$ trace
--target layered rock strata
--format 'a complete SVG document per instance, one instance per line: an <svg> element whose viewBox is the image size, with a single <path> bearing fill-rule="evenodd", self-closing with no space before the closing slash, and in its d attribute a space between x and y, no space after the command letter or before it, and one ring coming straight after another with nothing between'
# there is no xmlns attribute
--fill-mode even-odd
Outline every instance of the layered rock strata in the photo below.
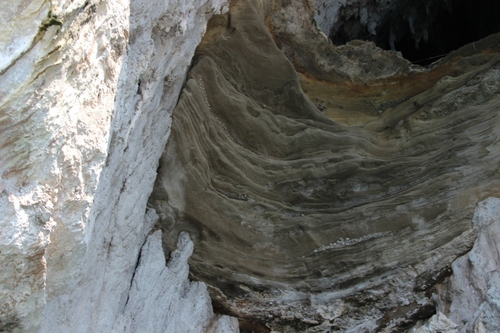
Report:
<svg viewBox="0 0 500 333"><path fill-rule="evenodd" d="M452 262L473 246L477 230L471 223L476 203L490 196L498 196L500 152L498 148L500 61L498 35L456 52L429 70L412 66L396 53L381 51L369 43L357 42L335 50L310 23L304 25L312 10L291 17L292 5L284 2L271 8L260 1L233 1L228 15L214 17L196 53L194 63L174 114L171 136L165 150L151 203L159 213L166 248L173 248L180 231L188 231L196 244L191 263L193 276L211 285L214 300L222 310L262 329L317 332L331 330L356 332L402 330L436 313L436 284L449 275Z"/></svg>

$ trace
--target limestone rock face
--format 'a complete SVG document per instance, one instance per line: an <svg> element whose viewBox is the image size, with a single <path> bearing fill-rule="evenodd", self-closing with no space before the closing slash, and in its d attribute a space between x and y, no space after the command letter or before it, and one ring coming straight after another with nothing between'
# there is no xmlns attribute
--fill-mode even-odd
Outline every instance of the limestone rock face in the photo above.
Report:
<svg viewBox="0 0 500 333"><path fill-rule="evenodd" d="M459 333L458 329L458 325L453 322L444 315L442 313L438 313L432 317L429 321L417 329L410 332L419 333L432 333L436 332L449 333Z"/></svg>
<svg viewBox="0 0 500 333"><path fill-rule="evenodd" d="M0 176L0 263L0 330L18 332L101 332L120 331L117 325L132 320L135 326L145 324L139 315L130 319L139 302L134 288L163 277L152 271L148 281L146 264L156 264L152 251L160 251L154 240L147 242L139 276L133 280L140 250L155 222L154 211L145 209L153 184L160 155L169 133L172 109L176 102L195 48L204 33L207 21L212 15L226 11L227 1L120 1L15 1L1 4L0 75ZM196 299L184 303L196 305L200 296L206 300L191 314L201 311L198 323L210 320L211 308L201 283L186 288ZM186 284L185 250L180 249L182 256L170 265L183 267L177 283ZM175 313L157 313L172 319ZM200 333L205 326L201 325L192 330ZM182 331L182 322L178 321L178 328Z"/></svg>
<svg viewBox="0 0 500 333"><path fill-rule="evenodd" d="M163 252L161 238L161 232L157 231L148 238L141 250L141 257L134 276L124 311L118 318L114 326L114 332L203 332L211 325L221 325L226 322L220 319L214 323L210 323L213 316L210 297L203 282L188 282L189 267L187 261L193 250L193 244L186 233L181 235L178 244L177 249L173 254L170 261L166 267ZM206 332L229 332L220 329Z"/></svg>
<svg viewBox="0 0 500 333"><path fill-rule="evenodd" d="M2 30L2 71L0 77L1 148L0 161L1 252L0 259L3 267L0 273L1 325L10 330L35 331L39 328L46 302L60 293L75 278L85 250L84 234L87 228L98 183L108 150L108 136L115 109L114 101L128 38L128 5L117 1L105 2L99 4L82 1L67 3L39 1L15 1L2 4Z"/></svg>
<svg viewBox="0 0 500 333"><path fill-rule="evenodd" d="M500 266L500 199L491 198L480 203L477 208L473 220L474 226L478 231L478 237L471 251L454 262L452 266L453 273L447 284L448 290L444 289L441 306L442 311L446 311L450 319L459 324L462 328L462 332L493 332L500 327L500 278L498 270Z"/></svg>
<svg viewBox="0 0 500 333"><path fill-rule="evenodd" d="M310 2L306 0L283 1L281 6L276 6L267 12L267 22L276 44L286 57L291 61L298 72L322 81L338 81L345 85L348 81L361 82L368 82L418 72L419 69L412 66L407 60L402 58L399 53L384 51L376 47L374 43L357 40L339 47L333 47L326 36L315 23L314 15L315 11Z"/></svg>
<svg viewBox="0 0 500 333"><path fill-rule="evenodd" d="M229 313L275 330L290 332L333 330L354 332L402 330L436 313L436 285L448 275L453 261L473 246L477 230L471 224L476 204L490 196L498 196L500 151L498 147L499 129L499 36L495 35L475 45L457 51L430 69L412 66L396 53L378 50L370 44L357 42L335 50L314 27L292 23L291 32L276 23L291 14L290 1L269 9L257 1L232 1L229 16L214 16L200 45L174 115L171 137L166 147L151 203L159 213L166 247L172 249L180 232L189 231L196 246L191 262L193 275L211 285L215 302ZM371 66L374 73L362 78Z"/></svg>

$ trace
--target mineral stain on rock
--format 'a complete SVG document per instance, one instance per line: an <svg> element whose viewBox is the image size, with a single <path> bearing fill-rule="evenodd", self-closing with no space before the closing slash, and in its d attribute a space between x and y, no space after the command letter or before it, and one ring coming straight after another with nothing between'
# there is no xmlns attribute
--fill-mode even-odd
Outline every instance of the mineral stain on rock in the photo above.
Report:
<svg viewBox="0 0 500 333"><path fill-rule="evenodd" d="M290 37L265 25L280 12L253 1L239 0L232 3L229 15L213 17L197 51L183 91L173 115L172 134L165 149L150 204L159 212L166 250L173 251L180 231L189 231L196 248L190 261L192 277L210 284L215 304L228 313L274 327L302 327L340 330L360 325L371 331L387 327L401 327L434 314L434 304L427 290L423 276L440 275L457 256L470 249L475 231L470 224L476 203L499 192L499 138L500 36L494 35L475 45L455 52L430 69L412 66L395 53L380 50L362 41L336 49L330 44L320 47L338 52L329 59L350 59L353 73L371 65L378 74L366 82L351 76L345 61L329 68L321 60L329 54L311 56L325 40L316 32L309 45L298 43L293 51L286 47ZM373 51L370 63L361 64L358 55ZM399 66L406 63L404 70L390 69L391 59ZM431 287L437 281L429 278ZM391 297L398 292L404 297Z"/></svg>

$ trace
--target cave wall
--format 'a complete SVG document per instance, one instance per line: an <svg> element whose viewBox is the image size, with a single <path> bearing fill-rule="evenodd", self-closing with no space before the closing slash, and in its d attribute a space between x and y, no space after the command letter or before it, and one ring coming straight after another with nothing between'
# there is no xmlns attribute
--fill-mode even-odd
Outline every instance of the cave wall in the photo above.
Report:
<svg viewBox="0 0 500 333"><path fill-rule="evenodd" d="M135 269L150 264L160 268L165 266L163 256L153 260L159 251L155 236L147 242L139 263L139 253L155 221L155 214L146 208L146 201L152 188L161 151L168 137L172 109L176 102L195 48L204 32L207 21L213 14L226 11L227 1L109 1L17 1L2 4L2 18L0 94L1 131L0 194L1 219L0 330L12 332L84 332L123 331L121 325L139 327L151 320L148 331L162 330L163 319L175 317L183 311L187 314L200 313L191 323L181 320L176 322L176 330L203 331L214 319L204 284L188 283L186 258L191 245L185 238L178 258L161 271L149 274L149 268L134 275ZM168 275L169 283L177 282L177 296L167 297L159 308L185 302L186 306L174 309L169 313L159 311L154 319L142 313L149 295L163 292L161 283L147 294L133 292L145 284L152 285ZM224 329L235 323L222 316L215 326ZM194 296L182 302L186 294Z"/></svg>
<svg viewBox="0 0 500 333"><path fill-rule="evenodd" d="M2 133L1 175L2 239L1 261L4 266L1 273L2 325L8 330L34 332L40 327L46 302L66 289L68 284L78 271L85 248L84 232L90 218L90 214L100 175L106 159L111 122L114 114L114 100L129 33L128 3L118 2L86 5L84 1L70 2L56 2L34 1L28 6L24 1L2 4L2 19L4 28L2 53L1 92ZM106 12L112 8L117 8L112 15Z"/></svg>
<svg viewBox="0 0 500 333"><path fill-rule="evenodd" d="M0 69L0 175L0 263L0 330L10 332L151 332L169 330L176 332L238 332L238 321L228 316L214 315L205 283L188 281L188 259L193 251L193 244L185 233L169 240L168 257L163 254L161 232L151 232L159 217L146 205L155 180L159 159L170 132L172 110L176 104L194 53L205 31L206 22L214 15L227 11L228 1L119 1L17 1L1 4ZM422 78L405 60L390 52L382 52L370 43L356 43L334 50L314 28L312 7L310 1L295 0L282 2L255 1L257 14L266 16L276 47L266 34L268 48L287 56L275 54L294 86L295 96L308 84L303 73L359 91L367 81L399 75L416 75L402 91ZM477 218L460 243L472 246L476 233L480 234L476 251L453 264L454 276L446 281L439 296L438 313L429 323L454 325L461 318L452 311L471 299L467 317L471 328L495 324L495 269L498 258L490 257L496 245L498 224L493 217L498 202L488 201L484 205L493 215L483 214L488 224ZM498 77L487 56L475 54L476 46L467 50L474 61L459 62L425 82L421 91L437 84L436 95L447 94L447 102L456 101L452 108L476 111L495 96ZM347 307L342 300L314 308L314 318L325 315L326 325ZM294 323L309 319L300 307L293 307L278 315ZM321 95L299 98L309 111L322 106ZM340 124L354 113L333 113L329 106L325 111ZM379 111L394 107L394 100L374 99ZM389 304L419 298L410 293L399 299L397 292L390 295ZM389 114L379 126L396 126L402 118ZM453 95L456 84L473 77L480 78ZM423 118L427 99L422 97L409 100L408 104L420 105ZM376 326L379 312L368 319L357 316L369 327ZM465 77L455 74L471 66L482 68ZM345 316L345 326L356 330L357 321ZM486 270L489 274L469 283L468 278ZM495 193L468 191L476 199ZM406 278L405 272L389 280L397 284ZM454 258L457 254L451 250L438 257ZM281 76L273 77L274 64L268 63L272 82ZM464 285L479 283L478 288L464 291ZM496 151L487 144L481 152L489 151L495 157ZM366 115L354 117L356 123L367 121ZM205 103L202 90L198 87L199 103ZM294 303L298 299L285 296L282 301ZM473 296L476 289L481 290L481 298ZM257 312L246 314L251 318L262 315ZM189 90L198 84L190 79ZM469 216L474 208L470 203L467 207ZM265 31L261 21L257 30ZM179 163L175 158L166 163Z"/></svg>
<svg viewBox="0 0 500 333"><path fill-rule="evenodd" d="M283 332L320 332L328 330L346 332L403 332L431 317L430 325L445 327L477 326L470 317L457 318L449 309L472 295L451 290L438 307L435 301L452 271L461 274L455 260L471 249L481 228L472 220L477 204L490 196L499 196L498 104L499 34L458 50L431 69L412 66L397 53L378 49L371 43L358 41L336 48L311 24L313 10L306 1L284 1L269 11L257 1L232 1L229 16L215 16L197 52L174 115L172 134L164 152L151 202L161 217L158 227L164 230L166 249L173 248L179 232L188 230L196 244L191 263L193 276L208 283L217 306L240 319ZM467 312L482 312L484 298L469 307ZM481 282L483 298L496 280L488 277L490 282ZM499 201L484 203L494 210ZM496 252L496 246L490 244L487 251Z"/></svg>

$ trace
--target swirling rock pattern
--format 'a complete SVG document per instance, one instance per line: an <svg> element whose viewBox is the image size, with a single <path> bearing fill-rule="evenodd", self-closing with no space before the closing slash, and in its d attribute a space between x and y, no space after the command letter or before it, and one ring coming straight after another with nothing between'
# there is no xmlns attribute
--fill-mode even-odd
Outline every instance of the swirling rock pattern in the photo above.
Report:
<svg viewBox="0 0 500 333"><path fill-rule="evenodd" d="M216 303L230 313L275 327L289 327L288 331L330 327L380 330L391 325L401 327L412 321L432 315L431 287L445 274L452 261L471 248L474 236L471 220L476 202L499 193L499 139L500 73L499 36L493 36L475 53L459 52L431 70L415 70L367 83L334 77L329 82L298 73L276 45L265 24L263 6L242 0L233 2L229 15L214 17L201 44L173 117L172 133L164 153L151 203L158 212L166 246L173 251L179 232L188 231L196 244L191 263L192 276L212 286ZM365 44L349 46L359 50ZM353 52L352 67L358 61ZM365 313L356 319L356 311Z"/></svg>

